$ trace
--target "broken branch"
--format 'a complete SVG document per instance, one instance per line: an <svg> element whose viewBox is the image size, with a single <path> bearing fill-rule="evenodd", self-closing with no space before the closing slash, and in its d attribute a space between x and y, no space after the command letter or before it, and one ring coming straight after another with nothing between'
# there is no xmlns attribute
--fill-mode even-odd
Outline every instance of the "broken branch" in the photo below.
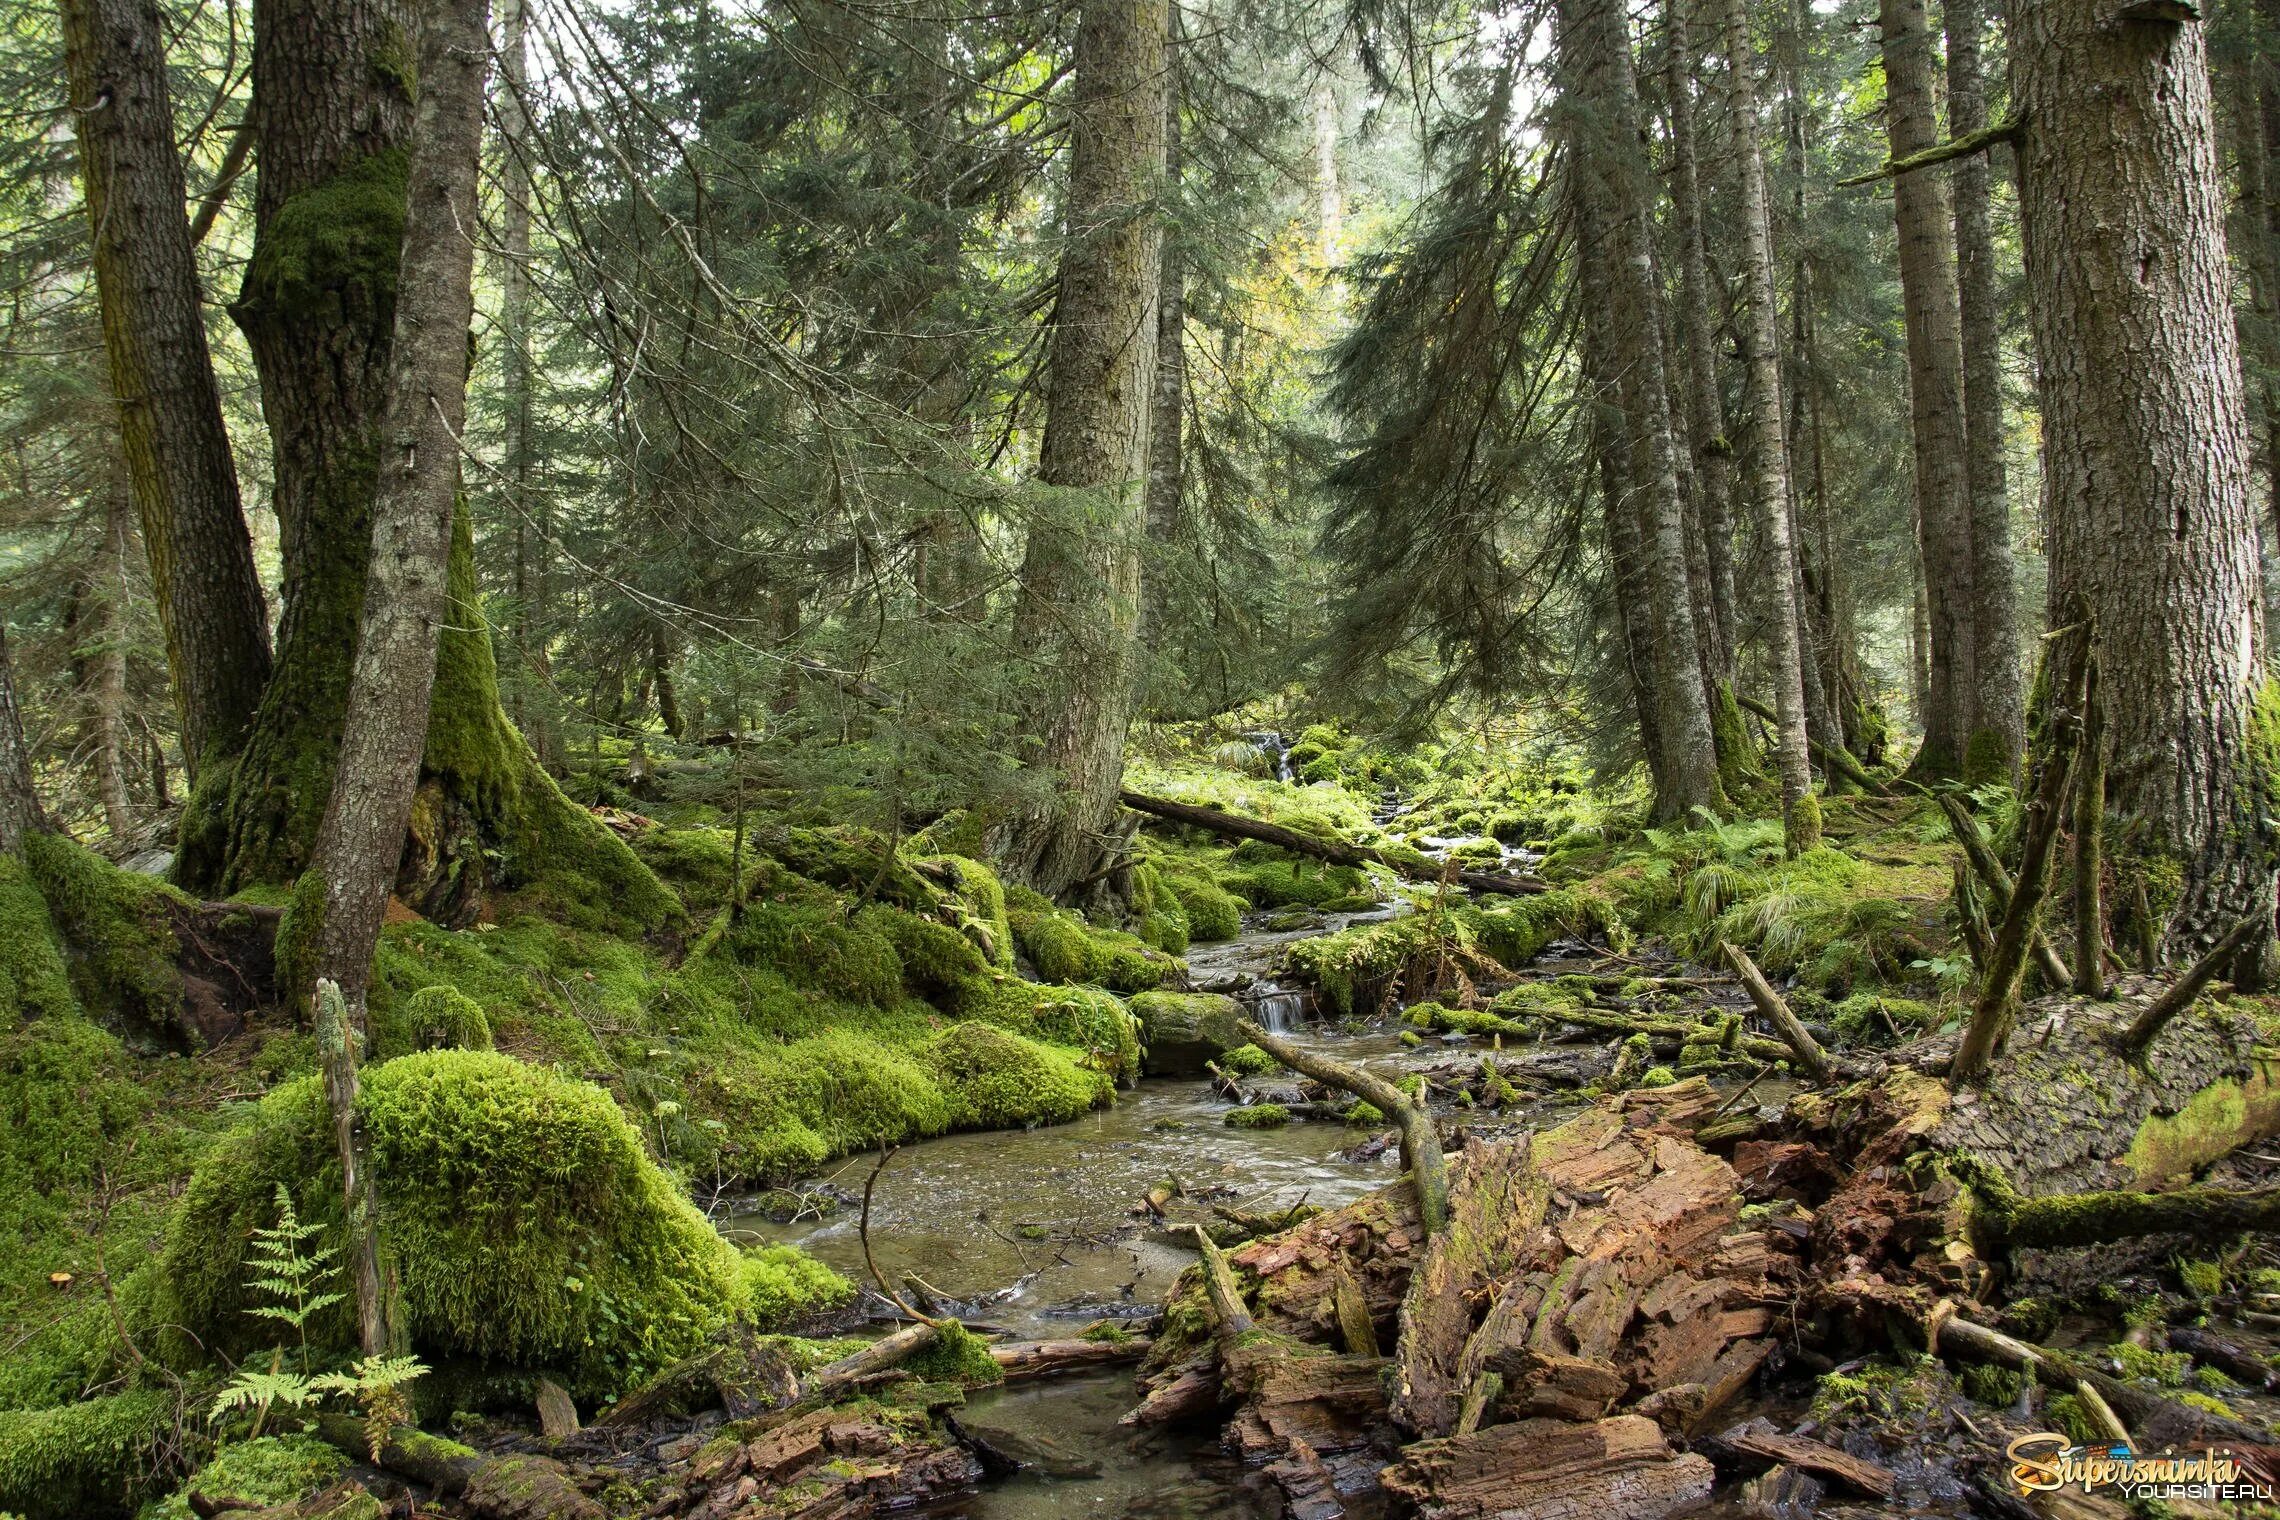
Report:
<svg viewBox="0 0 2280 1520"><path fill-rule="evenodd" d="M1727 960L1759 1011L1775 1029L1802 1067L1817 1080L1825 1080L1829 1070L1826 1056L1812 1036L1777 992L1772 988L1746 951L1736 944L1727 942L1723 947Z"/></svg>
<svg viewBox="0 0 2280 1520"><path fill-rule="evenodd" d="M1270 1033L1248 1019L1238 1024L1245 1037L1286 1067L1369 1102L1397 1124L1401 1131L1404 1158L1417 1187L1421 1219L1428 1236L1440 1233L1448 1219L1448 1182L1439 1135L1428 1113L1392 1083L1365 1070L1297 1046Z"/></svg>
<svg viewBox="0 0 2280 1520"><path fill-rule="evenodd" d="M2193 964L2175 983L2152 1000L2119 1038L2119 1047L2132 1057L2142 1052L2175 1016L2191 1005L2222 968L2227 967L2255 933L2260 932L2269 914L2268 908L2245 916Z"/></svg>

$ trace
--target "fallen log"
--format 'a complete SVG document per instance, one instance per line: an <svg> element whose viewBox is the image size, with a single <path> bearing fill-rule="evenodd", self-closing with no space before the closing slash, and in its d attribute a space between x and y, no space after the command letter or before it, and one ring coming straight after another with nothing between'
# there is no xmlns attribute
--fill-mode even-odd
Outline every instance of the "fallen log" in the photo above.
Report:
<svg viewBox="0 0 2280 1520"><path fill-rule="evenodd" d="M2253 1425L2207 1410L2185 1406L2147 1389L2115 1379L2071 1353L2024 1342L1946 1311L1935 1311L1930 1328L1933 1348L1944 1357L1986 1362L2032 1374L2039 1383L2072 1394L2086 1385L2129 1427L2136 1439L2150 1445L2177 1445L2208 1439L2260 1443L2268 1436Z"/></svg>
<svg viewBox="0 0 2280 1520"><path fill-rule="evenodd" d="M2188 1326L2175 1326L2167 1332L2167 1344L2172 1351L2183 1352L2198 1363L2213 1367L2245 1386L2267 1392L2280 1391L2280 1372L2266 1358L2247 1348L2206 1329Z"/></svg>
<svg viewBox="0 0 2280 1520"><path fill-rule="evenodd" d="M1310 834L1262 820L1248 818L1201 805L1156 798L1127 790L1118 794L1124 807L1158 818L1224 835L1260 841L1296 853L1344 866L1383 865L1409 880L1434 882L1449 874L1446 868L1418 857ZM1538 878L1471 869L1454 870L1455 883L1472 890L1500 895L1530 895L1551 890Z"/></svg>
<svg viewBox="0 0 2280 1520"><path fill-rule="evenodd" d="M1439 1134L1429 1114L1392 1083L1365 1070L1303 1048L1271 1034L1247 1019L1239 1027L1249 1040L1286 1067L1369 1102L1396 1123L1402 1133L1403 1158L1415 1181L1423 1223L1428 1236L1439 1233L1448 1219L1448 1183Z"/></svg>
<svg viewBox="0 0 2280 1520"><path fill-rule="evenodd" d="M1800 1066L1816 1080L1825 1080L1829 1072L1828 1061L1818 1044L1780 996L1771 986L1745 950L1730 941L1723 946L1727 960L1758 1010L1794 1054Z"/></svg>
<svg viewBox="0 0 2280 1520"><path fill-rule="evenodd" d="M547 1457L528 1454L488 1455L404 1425L390 1426L375 1452L366 1420L338 1414L321 1414L315 1423L318 1436L357 1462L367 1462L447 1496L455 1496L461 1509L478 1520L608 1520L605 1508L579 1490L559 1463Z"/></svg>
<svg viewBox="0 0 2280 1520"><path fill-rule="evenodd" d="M1624 1034L1639 1033L1684 1044L1720 1037L1718 1025L1690 1023L1682 1020L1616 1012L1571 1004L1548 1005L1512 1000L1507 992L1491 1001L1491 1011L1500 1007L1524 1013L1526 1018L1566 1024L1585 1029ZM1450 1020L1441 1026L1466 1032L1502 1034L1516 1038L1534 1038L1536 1031L1525 1023L1496 1013L1475 1011ZM1748 1035L1737 1036L1730 1047L1736 1053L1769 1062L1789 1060L1794 1052L1780 1040Z"/></svg>
<svg viewBox="0 0 2280 1520"><path fill-rule="evenodd" d="M2210 1238L2242 1233L2280 1231L2280 1187L2240 1190L2195 1186L2164 1192L2107 1190L2038 1197L2023 1197L1989 1169L1979 1167L1970 1177L1976 1203L1971 1216L1971 1235L1984 1251L2004 1251L2021 1248L2066 1248L2103 1244L2144 1235L2178 1233Z"/></svg>
<svg viewBox="0 0 2280 1520"><path fill-rule="evenodd" d="M1737 1453L1836 1480L1874 1498L1890 1500L1898 1489L1894 1473L1881 1465L1848 1454L1821 1441L1778 1433L1762 1418L1718 1435L1711 1444Z"/></svg>
<svg viewBox="0 0 2280 1520"><path fill-rule="evenodd" d="M999 1344L988 1348L1008 1383L1031 1381L1143 1360L1152 1345L1151 1337L1132 1335L1119 1340L1056 1340Z"/></svg>
<svg viewBox="0 0 2280 1520"><path fill-rule="evenodd" d="M798 1402L828 1402L887 1371L894 1369L900 1362L931 1345L941 1331L937 1324L920 1321L904 1326L859 1351L819 1368L802 1380L795 1395Z"/></svg>
<svg viewBox="0 0 2280 1520"><path fill-rule="evenodd" d="M1819 740L1810 740L1811 753L1828 769L1832 770L1872 796L1889 794L1889 787L1871 775L1849 751L1840 746L1831 746ZM1758 699L1736 693L1736 701L1740 707L1778 728L1779 721L1774 709Z"/></svg>

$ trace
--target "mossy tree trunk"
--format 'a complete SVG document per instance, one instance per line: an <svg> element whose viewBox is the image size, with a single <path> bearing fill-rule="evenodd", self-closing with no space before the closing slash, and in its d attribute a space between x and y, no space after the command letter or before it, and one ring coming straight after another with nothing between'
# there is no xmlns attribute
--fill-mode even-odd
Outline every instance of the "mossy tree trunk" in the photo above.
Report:
<svg viewBox="0 0 2280 1520"><path fill-rule="evenodd" d="M272 666L265 612L206 336L168 80L163 25L155 0L69 0L63 7L66 54L111 385L118 407L121 446L142 530L173 679L184 763L193 777L242 744Z"/></svg>
<svg viewBox="0 0 2280 1520"><path fill-rule="evenodd" d="M262 169L254 251L234 313L253 348L271 438L285 584L276 666L243 749L202 776L185 812L177 877L211 896L299 880L310 864L336 773L372 558L374 501L405 224L414 64L410 9L391 0L330 0L318 7L265 6L256 17L256 119ZM676 915L673 899L620 841L561 795L501 709L493 651L477 592L471 531L461 511L449 539L441 626L419 775L394 887L421 914L456 926L474 920L495 888L536 889L549 909L583 922L652 930ZM279 933L280 980L291 996L309 993L322 914L295 910Z"/></svg>
<svg viewBox="0 0 2280 1520"><path fill-rule="evenodd" d="M447 0L429 10L419 46L421 87L409 164L406 227L382 427L369 576L335 779L309 872L323 882L323 916L315 940L315 974L337 985L354 1028L361 1028L374 951L400 862L423 756L443 625L449 616L448 563L460 483L459 439L465 428L469 330L473 319L473 244L462 232L477 222L476 189L488 57L487 0Z"/></svg>
<svg viewBox="0 0 2280 1520"><path fill-rule="evenodd" d="M1147 444L1155 374L1162 226L1156 205L1166 164L1168 6L1164 0L1090 0L1082 9L1075 51L1070 174L1054 320L1039 479L1057 490L1050 515L1033 525L1022 568L1014 640L1043 673L1029 701L1030 766L1055 774L1053 793L1012 821L1003 853L1011 871L1048 895L1059 895L1094 876L1110 844L1135 678Z"/></svg>
<svg viewBox="0 0 2280 1520"><path fill-rule="evenodd" d="M2250 480L2250 448L2224 232L2224 174L2215 146L2204 28L2198 24L2126 18L2092 0L2024 0L2012 9L2011 63L2021 171L2021 213L2030 310L2039 356L2053 613L2081 595L2102 631L2100 693L2107 717L2109 841L2120 876L2145 880L2171 956L2188 958L2249 913L2272 914L2275 880L2272 780L2280 743L2280 710L2263 663L2258 527Z"/></svg>

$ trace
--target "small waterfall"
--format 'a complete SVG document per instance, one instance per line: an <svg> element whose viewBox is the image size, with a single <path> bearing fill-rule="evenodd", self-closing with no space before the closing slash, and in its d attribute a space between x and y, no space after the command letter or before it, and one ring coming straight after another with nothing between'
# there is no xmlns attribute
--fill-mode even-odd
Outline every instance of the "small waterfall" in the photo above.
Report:
<svg viewBox="0 0 2280 1520"><path fill-rule="evenodd" d="M1277 779L1286 784L1295 780L1295 772L1290 760L1290 744L1286 737L1276 730L1260 730L1246 733L1243 737L1257 749L1271 764Z"/></svg>
<svg viewBox="0 0 2280 1520"><path fill-rule="evenodd" d="M1269 1032L1278 1034L1289 1032L1306 1011L1308 996L1304 992L1288 990L1270 982L1259 984L1248 991L1246 997L1259 1024Z"/></svg>

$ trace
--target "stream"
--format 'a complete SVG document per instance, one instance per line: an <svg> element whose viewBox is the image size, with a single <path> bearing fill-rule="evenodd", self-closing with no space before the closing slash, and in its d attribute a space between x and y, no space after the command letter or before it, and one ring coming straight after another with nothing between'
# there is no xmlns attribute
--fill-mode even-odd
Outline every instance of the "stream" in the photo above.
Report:
<svg viewBox="0 0 2280 1520"><path fill-rule="evenodd" d="M906 1291L916 1288L971 1324L1022 1339L1066 1338L1094 1319L1151 1317L1195 1256L1191 1246L1172 1244L1140 1205L1151 1186L1175 1178L1185 1193L1254 1212L1308 1203L1332 1209L1399 1177L1396 1150L1364 1163L1342 1156L1368 1133L1320 1121L1255 1131L1224 1124L1228 1103L1203 1079L1145 1078L1110 1108L1057 1127L957 1134L904 1146L876 1183L871 1209L871 1242L879 1271ZM1217 1452L1215 1429L1121 1429L1116 1421L1138 1401L1130 1368L976 1393L958 1420L1036 1453L1040 1462L938 1511L972 1520L1041 1520L1070 1514L1144 1520L1255 1514L1235 1463ZM1393 905L1365 914L1315 914L1293 928L1288 909L1254 916L1237 939L1194 947L1186 959L1195 990L1235 994L1262 1025L1350 1060L1398 1068L1446 1053L1431 1045L1408 1052L1390 1026L1347 1034L1311 1017L1311 997L1271 979L1284 945L1404 911ZM868 1283L855 1202L788 1222L733 1215L726 1226L736 1239L796 1244L859 1282ZM842 1200L858 1200L876 1159L863 1155L805 1186Z"/></svg>

